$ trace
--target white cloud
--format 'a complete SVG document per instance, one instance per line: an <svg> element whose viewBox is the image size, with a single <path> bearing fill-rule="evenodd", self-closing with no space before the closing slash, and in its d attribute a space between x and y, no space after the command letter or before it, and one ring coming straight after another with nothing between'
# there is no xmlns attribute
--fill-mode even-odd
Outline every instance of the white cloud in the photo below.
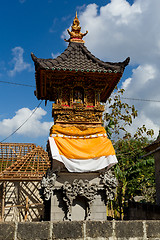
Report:
<svg viewBox="0 0 160 240"><path fill-rule="evenodd" d="M156 57L156 59L160 57L160 34L159 30L160 15L158 10L160 6L160 1L158 0L150 1L152 0L137 0L131 5L125 0L111 0L111 3L107 4L99 9L96 4L91 4L87 6L85 10L80 15L80 20L83 31L88 30L89 32L85 38L86 44L89 48L95 55L104 59L108 59L112 61L123 60L127 56L131 56L132 63L136 63L140 64L145 62L146 60L151 61ZM152 55L149 53L152 52Z"/></svg>
<svg viewBox="0 0 160 240"><path fill-rule="evenodd" d="M23 3L27 1L25 0L19 0L19 2L23 4Z"/></svg>
<svg viewBox="0 0 160 240"><path fill-rule="evenodd" d="M132 78L130 78L126 79L122 84L122 87L120 87L126 91L132 80Z"/></svg>
<svg viewBox="0 0 160 240"><path fill-rule="evenodd" d="M126 0L111 0L111 2L99 8L96 4L90 4L81 12L79 17L82 28L82 32L89 31L88 35L85 36L86 45L93 54L99 58L105 61L117 62L122 61L127 57L131 57L131 66L134 67L132 74L122 85L126 90L124 97L143 99L160 100L160 87L159 80L160 72L159 68L160 64L160 33L159 29L160 17L159 11L160 7L160 1L158 0L150 1L152 0L135 0L131 6ZM160 102L131 101L127 103L133 104L137 107L139 115L133 126L134 130L136 126L146 124L148 128L153 127L157 136L158 132L158 126L160 126Z"/></svg>
<svg viewBox="0 0 160 240"><path fill-rule="evenodd" d="M51 53L52 58L54 59L60 55L62 53L57 52L59 53L53 54L55 53Z"/></svg>
<svg viewBox="0 0 160 240"><path fill-rule="evenodd" d="M138 117L134 122L133 127L132 125L133 130L137 125L138 127L137 123L142 125L144 124L149 128L153 128L155 132L155 135L159 135L158 134L160 123L159 119L160 117L160 109L159 80L160 71L156 65L152 65L144 64L146 65L141 65L135 69L134 70L129 82L128 83L128 78L123 84L123 86L127 86L126 89L126 93L125 91L124 97L133 98L137 99L148 100L149 101L136 101L128 102L134 104L135 106L138 110ZM156 101L151 101L154 100Z"/></svg>
<svg viewBox="0 0 160 240"><path fill-rule="evenodd" d="M12 52L13 58L11 62L12 62L14 66L13 70L11 70L8 72L10 76L14 76L17 72L20 72L26 70L32 71L31 64L25 62L23 58L24 50L22 47L16 47L12 49Z"/></svg>
<svg viewBox="0 0 160 240"><path fill-rule="evenodd" d="M38 108L34 113L30 119L16 132L16 134L21 135L27 136L33 138L39 137L42 136L46 136L49 134L49 130L50 128L53 124L53 122L41 122L41 119L46 115L46 111L41 108ZM34 110L31 110L27 108L23 108L18 110L13 118L8 119L4 119L1 121L0 122L0 135L3 136L7 136L11 134L13 132L28 119Z"/></svg>
<svg viewBox="0 0 160 240"><path fill-rule="evenodd" d="M134 134L136 129L137 131L138 127L143 127L141 126L145 125L147 129L153 129L156 134L155 135L157 136L159 132L159 125L154 122L151 118L146 116L146 114L142 111L141 111L138 117L139 118L137 118L134 120L132 125L128 127L127 126L128 131L132 134L133 137Z"/></svg>
<svg viewBox="0 0 160 240"><path fill-rule="evenodd" d="M127 86L126 93L125 93L129 98L129 96L133 97L137 97L141 96L141 98L145 98L148 99L150 95L150 98L155 99L155 92L157 89L155 89L157 84L157 88L158 86L158 79L159 71L156 66L146 64L138 66L136 69L133 69L133 72L129 82ZM128 79L122 84L126 85L128 81ZM154 91L154 92L150 92L152 88ZM154 89L153 88L154 86Z"/></svg>
<svg viewBox="0 0 160 240"><path fill-rule="evenodd" d="M58 18L54 18L53 21L52 25L49 30L50 33L53 33L57 31L57 25L56 27L58 20Z"/></svg>

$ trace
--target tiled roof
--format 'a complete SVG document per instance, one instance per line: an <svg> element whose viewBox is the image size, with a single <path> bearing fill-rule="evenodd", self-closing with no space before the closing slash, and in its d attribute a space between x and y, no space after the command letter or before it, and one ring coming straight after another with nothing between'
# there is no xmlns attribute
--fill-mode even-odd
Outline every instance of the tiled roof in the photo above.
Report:
<svg viewBox="0 0 160 240"><path fill-rule="evenodd" d="M0 161L0 165L3 166L3 169L1 169L0 174L0 180L40 180L50 166L50 163L49 158L47 152L43 150L44 149L39 146L36 147L34 144L34 148L30 149L25 155L17 157L10 162L10 164L6 164L9 162L9 159L1 158Z"/></svg>
<svg viewBox="0 0 160 240"><path fill-rule="evenodd" d="M84 71L88 72L92 71L105 72L115 72L115 73L119 72L123 72L125 67L127 66L131 58L127 58L124 62L112 63L108 62L104 62L97 58L85 47L83 43L80 43L70 42L67 48L61 55L54 59L45 59L37 58L32 52L31 55L37 69L45 69L56 70L54 69L63 70L67 70Z"/></svg>
<svg viewBox="0 0 160 240"><path fill-rule="evenodd" d="M146 152L150 152L155 151L160 149L160 137L157 138L157 139L146 147L144 149Z"/></svg>

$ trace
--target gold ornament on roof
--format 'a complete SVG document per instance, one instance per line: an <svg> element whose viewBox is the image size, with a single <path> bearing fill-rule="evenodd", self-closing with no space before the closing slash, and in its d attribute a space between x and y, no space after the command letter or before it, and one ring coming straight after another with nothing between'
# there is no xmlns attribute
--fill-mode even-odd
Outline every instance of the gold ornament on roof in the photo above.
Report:
<svg viewBox="0 0 160 240"><path fill-rule="evenodd" d="M81 39L89 32L87 30L86 33L82 33L81 31L80 22L77 16L77 12L76 11L76 15L73 21L72 29L71 32L68 28L67 30L70 36L70 39L66 40L65 38L65 41L69 42L73 42L84 43L85 41Z"/></svg>

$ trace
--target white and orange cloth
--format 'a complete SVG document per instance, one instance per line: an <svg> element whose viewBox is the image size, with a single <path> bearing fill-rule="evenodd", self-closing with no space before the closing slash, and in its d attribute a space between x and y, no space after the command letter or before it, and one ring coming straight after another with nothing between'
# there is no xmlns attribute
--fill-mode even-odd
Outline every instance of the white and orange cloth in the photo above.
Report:
<svg viewBox="0 0 160 240"><path fill-rule="evenodd" d="M84 130L80 130L79 128L75 127L62 127L57 125L53 125L50 131L49 141L52 157L54 159L59 161L63 163L67 169L71 172L83 172L96 171L107 167L108 168L117 163L117 158L116 158L114 149L111 142L107 137L104 127L91 128L91 127Z"/></svg>

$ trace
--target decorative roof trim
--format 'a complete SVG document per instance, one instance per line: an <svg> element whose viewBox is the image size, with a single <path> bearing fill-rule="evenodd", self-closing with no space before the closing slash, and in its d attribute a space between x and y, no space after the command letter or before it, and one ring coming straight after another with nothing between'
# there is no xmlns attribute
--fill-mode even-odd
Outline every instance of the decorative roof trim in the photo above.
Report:
<svg viewBox="0 0 160 240"><path fill-rule="evenodd" d="M111 69L107 70L99 70L101 69L97 70L93 69L94 70L88 69L73 69L69 68L71 69L63 68L55 68L49 69L49 67L46 67L45 70L49 70L56 71L56 70L61 71L70 71L81 72L85 72L90 73L88 72L96 73L94 72L101 73L106 73L104 74L109 73L121 73L116 70L109 70Z"/></svg>

